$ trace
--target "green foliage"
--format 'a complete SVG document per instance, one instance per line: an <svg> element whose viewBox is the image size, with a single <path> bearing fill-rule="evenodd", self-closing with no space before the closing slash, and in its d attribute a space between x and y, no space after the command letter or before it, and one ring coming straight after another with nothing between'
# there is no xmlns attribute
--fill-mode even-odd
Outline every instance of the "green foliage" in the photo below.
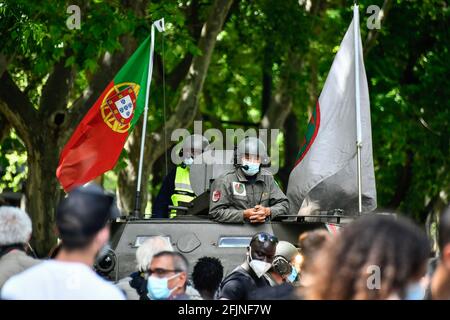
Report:
<svg viewBox="0 0 450 320"><path fill-rule="evenodd" d="M415 1L395 0L382 26L375 45L365 57L371 103L373 145L379 208L392 206L420 219L427 202L440 194L448 195L450 191L450 133L448 104L450 100L448 31L449 11L447 2L442 0ZM293 100L293 111L299 122L299 132L283 132L278 144L283 145L287 135L295 135L299 144L306 129L313 100L320 92L340 42L352 18L351 1L344 2L336 0L322 1L319 8L312 7L308 12L300 1L263 0L259 1L241 0L234 3L226 22L224 29L219 35L200 100L200 111L197 118L205 120L204 129L215 127L221 129L241 127L245 129L259 125L264 113L263 74L268 74L273 95L283 78L296 84L290 93ZM8 68L14 79L37 107L41 90L54 64L69 52L65 64L76 68L77 72L70 98L71 103L79 96L97 70L98 62L104 53L121 50L119 39L123 34L132 34L139 43L149 34L152 21L165 17L166 33L156 37L155 52L163 58L167 80L180 61L188 55L200 55L197 44L198 28L205 20L212 1L162 1L151 1L144 16L138 16L119 1L81 1L81 30L69 30L66 26L68 1L16 1L0 1L0 33L1 53L14 58ZM26 173L24 147L16 136L12 134L0 144L1 189L19 190ZM149 132L158 130L163 124L163 88L166 96L167 114L171 114L179 97L180 86L172 87L156 76L153 80L148 127ZM364 43L370 30L366 28L366 8L372 4L382 6L384 1L360 0L361 32ZM105 187L115 189L117 174L123 167L128 154L124 151L114 171L106 175ZM159 189L160 177L154 172L154 183L149 183L148 192L155 195ZM296 154L287 154L281 146L281 164ZM296 68L292 68L292 57L297 57L301 63ZM199 3L196 16L190 11L193 3ZM312 92L311 85L316 76L317 92Z"/></svg>
<svg viewBox="0 0 450 320"><path fill-rule="evenodd" d="M376 47L370 53L366 59L366 67L370 82L372 113L373 143L375 158L379 202L382 207L388 205L400 187L405 189L406 194L400 205L400 210L420 218L421 211L428 201L441 193L449 195L450 187L449 163L450 155L449 107L450 95L447 62L450 58L448 47L449 39L448 29L449 13L448 7L444 7L442 1L429 1L419 2L399 1L398 5L392 8ZM408 154L412 157L410 165L409 182L402 186L400 182L408 165Z"/></svg>
<svg viewBox="0 0 450 320"><path fill-rule="evenodd" d="M26 164L27 156L24 146L13 130L12 130L10 134L0 145L0 193L6 191L21 192L23 188L23 182L25 181L27 174L27 168Z"/></svg>

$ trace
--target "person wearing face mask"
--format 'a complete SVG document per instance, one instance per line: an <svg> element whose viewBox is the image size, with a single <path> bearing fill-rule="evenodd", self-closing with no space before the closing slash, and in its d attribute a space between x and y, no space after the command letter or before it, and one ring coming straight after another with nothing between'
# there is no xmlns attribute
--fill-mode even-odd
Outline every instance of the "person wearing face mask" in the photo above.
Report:
<svg viewBox="0 0 450 320"><path fill-rule="evenodd" d="M289 207L288 199L278 186L272 174L268 171L261 168L262 165L268 165L269 161L264 143L255 137L247 137L239 143L235 152L235 168L214 180L211 186L210 217L217 222L228 223L262 223L281 215L287 214Z"/></svg>
<svg viewBox="0 0 450 320"><path fill-rule="evenodd" d="M272 263L272 268L265 275L272 287L281 284L288 283L298 287L298 272L295 266L296 259L299 254L298 249L292 244L286 241L280 241L277 245L274 261Z"/></svg>
<svg viewBox="0 0 450 320"><path fill-rule="evenodd" d="M188 276L188 262L184 256L178 252L168 251L164 251L154 255L148 272L147 285L147 296L149 300L190 300L190 297L185 293L186 291Z"/></svg>
<svg viewBox="0 0 450 320"><path fill-rule="evenodd" d="M189 203L195 198L195 194L192 188L189 175L190 173L190 167L193 163L195 157L203 153L209 145L209 143L207 139L201 135L195 134L186 137L183 141L183 143L180 155L183 159L182 163L168 173L163 182L158 195L156 198L152 208L152 218L173 218L177 216L175 210L169 210L169 205L178 206L182 202Z"/></svg>
<svg viewBox="0 0 450 320"><path fill-rule="evenodd" d="M278 239L272 235L264 232L261 232L254 235L251 240L248 249L246 260L244 263L235 269L227 276L225 278L220 285L216 295L216 299L231 300L249 300L254 290L271 287L264 275L271 267L271 264L275 255Z"/></svg>

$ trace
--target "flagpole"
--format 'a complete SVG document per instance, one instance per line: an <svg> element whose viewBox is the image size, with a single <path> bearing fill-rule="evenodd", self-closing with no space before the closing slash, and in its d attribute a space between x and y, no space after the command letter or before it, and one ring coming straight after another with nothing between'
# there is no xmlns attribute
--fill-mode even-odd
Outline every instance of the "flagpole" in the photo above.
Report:
<svg viewBox="0 0 450 320"><path fill-rule="evenodd" d="M141 139L140 154L138 170L137 185L136 190L134 212L134 218L140 218L141 208L141 185L142 177L143 161L145 145L146 130L147 124L148 112L148 108L150 89L152 76L153 66L154 44L155 31L155 27L161 32L165 31L164 24L164 18L156 21L152 24L151 31L151 42L150 49L148 70L147 79L147 86L143 119L143 126Z"/></svg>
<svg viewBox="0 0 450 320"><path fill-rule="evenodd" d="M356 119L357 139L356 143L357 153L357 173L358 195L358 209L360 215L362 212L362 184L361 161L362 138L361 129L361 122L360 99L359 63L359 8L356 0L353 7L354 40L355 64L355 93L356 115Z"/></svg>

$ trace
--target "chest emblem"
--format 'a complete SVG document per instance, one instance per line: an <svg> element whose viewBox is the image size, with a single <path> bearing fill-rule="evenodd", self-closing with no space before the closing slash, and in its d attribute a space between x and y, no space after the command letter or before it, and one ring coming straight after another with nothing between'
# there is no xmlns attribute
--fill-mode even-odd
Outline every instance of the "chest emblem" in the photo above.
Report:
<svg viewBox="0 0 450 320"><path fill-rule="evenodd" d="M233 188L233 195L242 196L246 196L246 189L244 184L239 182L232 182Z"/></svg>

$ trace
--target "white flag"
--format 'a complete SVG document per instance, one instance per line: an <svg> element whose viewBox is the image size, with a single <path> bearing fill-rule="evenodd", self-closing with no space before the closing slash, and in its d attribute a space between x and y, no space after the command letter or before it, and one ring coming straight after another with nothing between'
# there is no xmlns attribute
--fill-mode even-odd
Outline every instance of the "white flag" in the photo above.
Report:
<svg viewBox="0 0 450 320"><path fill-rule="evenodd" d="M355 86L355 68L354 29L352 20L333 62L307 130L305 141L300 151L296 165L290 174L287 194L290 202L291 214L298 214L300 207L312 200L322 210L343 209L346 214L352 214L358 212L357 154L356 143L357 138L356 125ZM376 190L373 164L369 93L363 59L361 38L358 25L359 55L359 72L362 142L361 159L363 212L373 211L376 207Z"/></svg>

